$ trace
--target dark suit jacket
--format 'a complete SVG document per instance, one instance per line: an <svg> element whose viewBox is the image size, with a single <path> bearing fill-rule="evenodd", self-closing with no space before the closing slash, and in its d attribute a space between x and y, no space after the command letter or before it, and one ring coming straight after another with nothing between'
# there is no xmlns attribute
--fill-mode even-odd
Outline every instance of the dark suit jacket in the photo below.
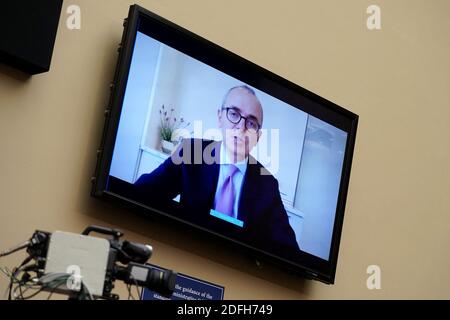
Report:
<svg viewBox="0 0 450 320"><path fill-rule="evenodd" d="M262 165L253 158L248 164L242 187L240 200L238 206L238 219L244 221L244 229L211 216L209 212L213 205L219 176L220 142L194 139L189 139L183 141L173 155L151 173L142 175L134 184L135 192L140 201L151 202L167 202L180 194L180 203L186 216L182 218L218 232L226 236L230 236L266 251L278 254L285 252L290 255L299 251L294 232L289 224L287 215L281 199L277 180L271 175L261 175ZM198 161L204 152L208 152L214 158L218 160L214 163L192 164L196 156ZM185 159L183 163L179 164L181 159Z"/></svg>

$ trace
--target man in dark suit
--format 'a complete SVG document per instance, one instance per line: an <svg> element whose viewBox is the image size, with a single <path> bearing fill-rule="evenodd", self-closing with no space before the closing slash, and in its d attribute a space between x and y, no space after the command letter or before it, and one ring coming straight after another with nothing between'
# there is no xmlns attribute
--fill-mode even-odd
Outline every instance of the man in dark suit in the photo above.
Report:
<svg viewBox="0 0 450 320"><path fill-rule="evenodd" d="M282 255L297 253L299 248L281 199L277 180L258 162L249 153L259 141L263 119L263 110L260 102L252 89L246 86L239 86L229 90L217 114L219 127L222 131L222 142L194 139L184 139L173 155L152 172L141 176L134 185L134 193L139 201L152 203L169 201L179 195L184 219L219 233L247 243L263 250Z"/></svg>

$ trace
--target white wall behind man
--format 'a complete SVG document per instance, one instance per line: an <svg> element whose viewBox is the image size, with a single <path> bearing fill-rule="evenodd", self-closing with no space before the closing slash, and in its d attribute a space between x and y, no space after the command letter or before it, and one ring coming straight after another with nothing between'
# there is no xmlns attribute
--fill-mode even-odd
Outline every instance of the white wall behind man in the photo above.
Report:
<svg viewBox="0 0 450 320"><path fill-rule="evenodd" d="M136 39L135 47L130 69L121 115L115 147L111 167L110 174L125 181L132 182L138 157L140 144L150 100L151 90L153 84L160 44L142 33L138 33Z"/></svg>

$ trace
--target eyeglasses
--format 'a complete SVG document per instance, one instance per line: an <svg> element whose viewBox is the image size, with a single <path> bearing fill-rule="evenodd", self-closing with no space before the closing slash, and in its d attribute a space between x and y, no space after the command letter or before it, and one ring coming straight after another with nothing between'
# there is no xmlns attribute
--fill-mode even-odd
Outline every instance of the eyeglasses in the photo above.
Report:
<svg viewBox="0 0 450 320"><path fill-rule="evenodd" d="M256 131L260 130L260 126L256 119L255 119L251 117L243 117L236 109L232 108L222 108L222 110L226 110L227 119L231 122L231 123L236 124L240 123L241 119L245 119L245 128L250 131Z"/></svg>

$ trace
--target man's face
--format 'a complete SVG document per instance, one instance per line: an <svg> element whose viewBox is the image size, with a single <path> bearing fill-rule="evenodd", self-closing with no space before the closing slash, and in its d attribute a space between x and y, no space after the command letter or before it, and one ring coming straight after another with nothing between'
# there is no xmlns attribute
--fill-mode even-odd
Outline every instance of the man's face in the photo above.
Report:
<svg viewBox="0 0 450 320"><path fill-rule="evenodd" d="M219 127L222 131L226 148L230 156L236 161L240 161L246 158L250 153L258 141L261 133L259 128L250 129L256 125L260 127L263 119L263 113L261 105L258 98L243 88L236 88L229 93L222 110L218 110L218 117ZM240 119L239 123L234 123L240 116L245 117Z"/></svg>

